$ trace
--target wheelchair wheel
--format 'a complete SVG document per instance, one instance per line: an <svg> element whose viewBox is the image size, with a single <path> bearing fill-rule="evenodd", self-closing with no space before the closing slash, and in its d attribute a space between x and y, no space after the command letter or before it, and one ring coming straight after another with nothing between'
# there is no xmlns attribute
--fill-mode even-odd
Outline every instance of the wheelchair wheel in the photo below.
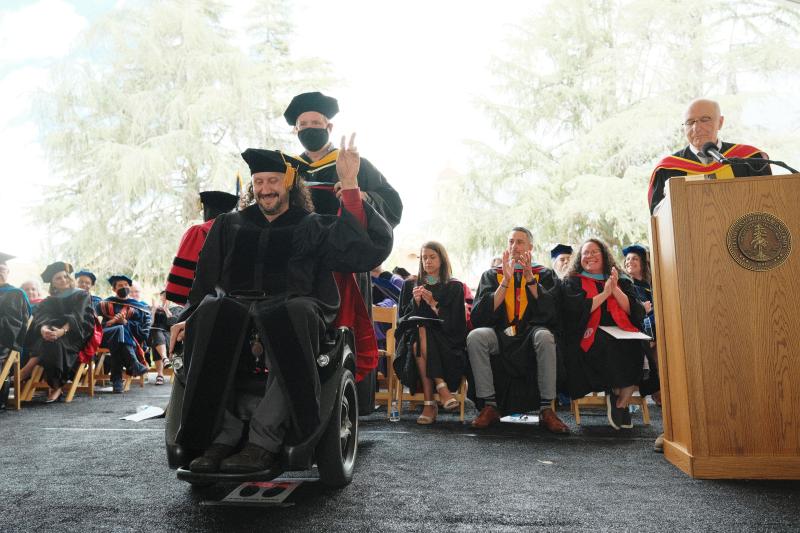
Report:
<svg viewBox="0 0 800 533"><path fill-rule="evenodd" d="M342 374L335 405L326 429L317 446L315 452L317 465L322 483L330 487L341 487L349 484L352 480L357 452L358 438L358 395L352 373L345 368Z"/></svg>

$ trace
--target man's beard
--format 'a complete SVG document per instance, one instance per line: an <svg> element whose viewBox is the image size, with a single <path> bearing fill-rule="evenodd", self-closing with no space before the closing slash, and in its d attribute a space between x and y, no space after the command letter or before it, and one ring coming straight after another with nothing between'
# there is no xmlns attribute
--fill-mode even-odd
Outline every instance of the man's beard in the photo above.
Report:
<svg viewBox="0 0 800 533"><path fill-rule="evenodd" d="M278 196L278 200L272 208L267 208L262 205L260 201L260 196L256 203L264 216L270 216L278 214L282 212L288 203L288 194L282 198Z"/></svg>

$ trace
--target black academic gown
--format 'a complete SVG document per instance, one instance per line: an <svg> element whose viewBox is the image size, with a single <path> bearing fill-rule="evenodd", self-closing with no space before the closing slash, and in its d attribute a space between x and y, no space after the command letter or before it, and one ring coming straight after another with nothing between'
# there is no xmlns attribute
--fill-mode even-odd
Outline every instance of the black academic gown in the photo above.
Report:
<svg viewBox="0 0 800 533"><path fill-rule="evenodd" d="M357 177L359 189L368 196L365 201L394 228L399 224L402 216L403 206L400 196L383 175L368 159L362 157ZM315 213L330 215L336 215L339 209L340 203L335 194L328 190L311 188L311 195ZM339 181L335 161L311 170L309 180L333 185ZM370 276L368 272L358 272L356 276L360 291L367 306L369 316L371 317L372 285ZM303 153L300 158L311 163L307 153Z"/></svg>
<svg viewBox="0 0 800 533"><path fill-rule="evenodd" d="M26 294L20 289L7 284L0 287L0 363L4 362L10 351L15 350L21 351L25 332L25 327L31 311Z"/></svg>
<svg viewBox="0 0 800 533"><path fill-rule="evenodd" d="M34 312L32 322L25 339L25 347L29 354L40 358L39 363L44 369L45 378L51 388L60 388L67 380L75 364L79 352L94 332L95 314L90 293L76 289L68 289L58 295L50 296L41 302ZM46 325L61 329L65 324L69 326L67 333L55 341L45 341L41 334L41 328Z"/></svg>
<svg viewBox="0 0 800 533"><path fill-rule="evenodd" d="M428 287L438 304L438 316L424 300L417 304L414 300L412 290L418 284L414 280L404 283L400 296L397 350L396 366L417 369L416 364L406 365L406 358L414 358L411 346L419 341L418 325L426 326L427 352L426 374L429 379L441 378L446 382L450 391L456 391L464 373L467 329L463 284L456 280L450 280L445 284L439 283ZM417 386L417 378L408 378L402 383L414 391ZM426 322L416 320L412 317L438 319L443 322ZM400 372L401 380L405 377L404 372Z"/></svg>
<svg viewBox="0 0 800 533"><path fill-rule="evenodd" d="M666 183L669 178L688 175L686 171L678 169L670 169L660 168L655 173L653 180L653 193L651 198L649 207L652 214L656 206L664 199ZM765 175L771 175L771 170L768 164L763 168L758 168L758 165L754 165L755 168L743 163L737 163L730 166L735 177L747 177ZM679 151L671 155L699 163L701 162L688 145ZM722 142L720 151L724 153L735 145L731 143ZM759 158L766 157L763 153L757 153L750 157Z"/></svg>
<svg viewBox="0 0 800 533"><path fill-rule="evenodd" d="M561 281L561 311L563 315L565 354L568 377L569 394L574 399L580 398L591 392L607 391L613 388L638 385L642 382L644 353L641 340L618 340L601 330L597 330L593 344L585 353L580 345L590 319L592 300L587 298L579 277L570 276ZM631 280L620 277L618 285L628 298L630 307L629 321L638 328L645 316L644 307L637 299ZM601 306L600 326L616 326L605 301ZM598 293L602 292L605 281L596 281Z"/></svg>
<svg viewBox="0 0 800 533"><path fill-rule="evenodd" d="M195 282L189 296L189 305L179 319L187 320L184 365L188 368L181 423L176 442L193 449L203 449L209 445L218 432L225 408L234 397L232 393L237 376L251 375L258 365L245 341L255 331L265 343L267 364L289 398L291 426L287 435L289 440L302 440L319 424L319 380L315 362L321 339L334 323L339 305L339 294L332 272L369 271L386 258L392 247L392 227L371 207L364 205L367 222L366 228L346 209L340 217L311 214L295 206L269 223L255 204L240 211L219 216L211 229L199 258Z"/></svg>
<svg viewBox="0 0 800 533"><path fill-rule="evenodd" d="M493 269L484 272L479 283L471 315L473 327L488 327L495 330L500 348L500 354L492 357L491 361L497 404L501 412L526 412L539 408L540 397L538 388L536 355L533 346L532 335L537 327L545 327L554 333L558 330L557 296L558 278L553 270L545 267L537 267L539 276L538 289L538 298L534 299L529 291L527 298L528 303L524 314L520 317L516 336L510 336L504 332L511 324L508 319L505 304L494 310L494 294L500 283L497 270ZM514 290L516 284L520 283L521 273L516 273L514 283L506 290ZM526 286L519 290L528 290Z"/></svg>

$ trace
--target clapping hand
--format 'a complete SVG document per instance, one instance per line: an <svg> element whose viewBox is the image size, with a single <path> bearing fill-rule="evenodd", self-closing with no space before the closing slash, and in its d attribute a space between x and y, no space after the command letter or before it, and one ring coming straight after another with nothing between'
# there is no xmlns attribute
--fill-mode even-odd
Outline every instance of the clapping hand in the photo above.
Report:
<svg viewBox="0 0 800 533"><path fill-rule="evenodd" d="M523 273L525 280L529 282L534 281L534 275L532 269L532 255L530 251L525 251L527 252L523 252L519 260L523 267Z"/></svg>
<svg viewBox="0 0 800 533"><path fill-rule="evenodd" d="M503 251L502 262L503 278L506 283L510 283L513 278L514 272L514 262L513 258L508 250Z"/></svg>
<svg viewBox="0 0 800 533"><path fill-rule="evenodd" d="M619 275L616 267L612 267L610 277L606 280L604 288L604 292L609 295L613 293L616 288L617 288L618 284Z"/></svg>

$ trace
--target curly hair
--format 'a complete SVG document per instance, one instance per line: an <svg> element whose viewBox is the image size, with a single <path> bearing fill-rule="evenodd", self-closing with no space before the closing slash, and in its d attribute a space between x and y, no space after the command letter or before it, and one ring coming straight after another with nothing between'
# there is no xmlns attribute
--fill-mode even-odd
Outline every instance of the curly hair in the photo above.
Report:
<svg viewBox="0 0 800 533"><path fill-rule="evenodd" d="M569 268L567 272L567 276L576 276L583 271L581 264L581 253L584 246L591 242L596 244L600 250L603 263L603 273L607 278L610 274L613 267L619 270L608 245L604 241L599 238L591 237L585 240L577 249L571 261Z"/></svg>
<svg viewBox="0 0 800 533"><path fill-rule="evenodd" d="M294 187L289 191L289 203L290 207L297 207L310 212L314 212L314 206L309 189L307 187L304 180L297 176ZM255 198L252 181L248 185L244 195L240 196L239 207L240 210L245 208L255 203Z"/></svg>

